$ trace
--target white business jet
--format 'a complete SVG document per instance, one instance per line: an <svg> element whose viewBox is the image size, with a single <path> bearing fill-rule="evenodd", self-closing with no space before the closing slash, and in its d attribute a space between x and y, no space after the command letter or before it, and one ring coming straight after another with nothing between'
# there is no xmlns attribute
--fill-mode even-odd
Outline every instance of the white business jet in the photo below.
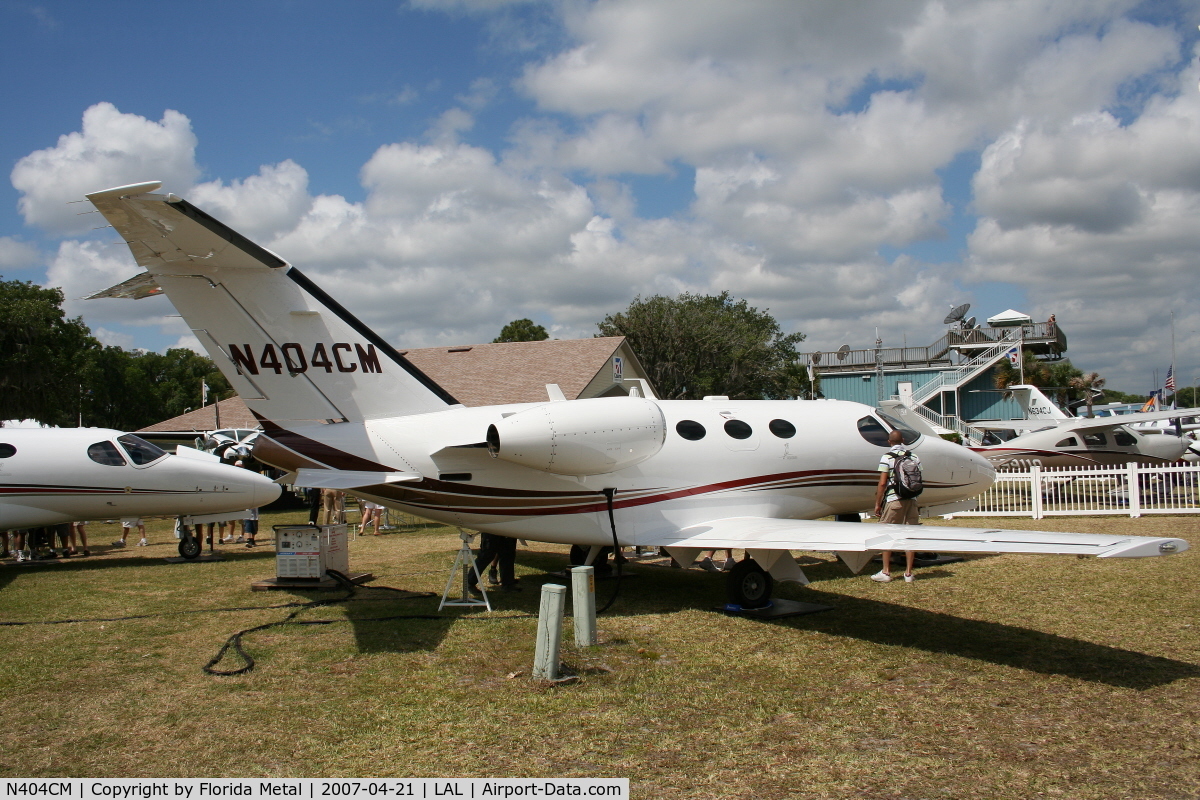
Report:
<svg viewBox="0 0 1200 800"><path fill-rule="evenodd" d="M173 194L153 194L162 185L156 181L87 195L124 239L145 273L95 296L137 296L160 286L264 428L254 448L257 459L295 473L295 484L342 489L406 512L465 528L540 541L590 546L592 559L604 545L660 547L685 566L703 549L744 548L749 556L728 573L730 602L750 609L768 603L773 579L808 582L789 550L836 552L855 573L881 550L1090 554L1105 557L1158 556L1188 548L1181 539L823 522L820 517L854 514L871 507L889 431L900 427L924 466L926 506L940 506L971 498L992 485L995 471L985 459L960 446L921 434L865 405L838 401L664 401L634 396L566 400L550 387L548 402L466 408L290 264Z"/></svg>
<svg viewBox="0 0 1200 800"><path fill-rule="evenodd" d="M75 521L137 516L181 516L219 513L263 506L278 498L281 488L263 475L220 463L215 457L199 452L192 458L168 453L131 433L95 428L0 428L0 530L35 528Z"/></svg>
<svg viewBox="0 0 1200 800"><path fill-rule="evenodd" d="M1134 426L1200 414L1200 409L1186 409L1097 417L1069 417L1036 387L1020 385L1009 388L1026 413L1026 420L982 422L974 426L981 429L1027 431L1003 443L972 448L995 466L1037 464L1045 467L1118 465L1133 462L1145 464L1162 464L1176 461L1184 455L1191 441L1182 437L1175 430L1161 430L1149 435Z"/></svg>

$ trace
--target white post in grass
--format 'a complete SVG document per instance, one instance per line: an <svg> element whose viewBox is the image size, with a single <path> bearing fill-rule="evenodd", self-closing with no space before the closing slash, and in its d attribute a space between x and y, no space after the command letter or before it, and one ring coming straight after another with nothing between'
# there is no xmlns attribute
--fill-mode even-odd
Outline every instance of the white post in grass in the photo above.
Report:
<svg viewBox="0 0 1200 800"><path fill-rule="evenodd" d="M564 612L566 587L554 584L544 584L541 592L533 678L538 679L557 680L560 661L561 631Z"/></svg>
<svg viewBox="0 0 1200 800"><path fill-rule="evenodd" d="M575 633L575 646L580 647L594 646L597 642L596 629L596 613L594 567L590 566L571 567L572 589L572 598Z"/></svg>

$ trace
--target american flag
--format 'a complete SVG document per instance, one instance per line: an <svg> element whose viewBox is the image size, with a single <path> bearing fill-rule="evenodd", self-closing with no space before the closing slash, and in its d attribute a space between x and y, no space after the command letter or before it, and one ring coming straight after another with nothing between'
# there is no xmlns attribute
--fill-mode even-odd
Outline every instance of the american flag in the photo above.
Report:
<svg viewBox="0 0 1200 800"><path fill-rule="evenodd" d="M1173 364L1167 371L1164 387L1165 391L1172 392L1176 391L1176 385L1173 373Z"/></svg>

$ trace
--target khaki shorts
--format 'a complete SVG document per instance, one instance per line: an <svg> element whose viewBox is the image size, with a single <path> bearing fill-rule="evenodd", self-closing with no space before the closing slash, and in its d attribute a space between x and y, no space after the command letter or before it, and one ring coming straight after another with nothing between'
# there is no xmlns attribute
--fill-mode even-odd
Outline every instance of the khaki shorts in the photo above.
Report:
<svg viewBox="0 0 1200 800"><path fill-rule="evenodd" d="M918 505L916 499L902 500L898 499L887 504L880 518L880 523L895 524L904 524L915 525L919 524Z"/></svg>

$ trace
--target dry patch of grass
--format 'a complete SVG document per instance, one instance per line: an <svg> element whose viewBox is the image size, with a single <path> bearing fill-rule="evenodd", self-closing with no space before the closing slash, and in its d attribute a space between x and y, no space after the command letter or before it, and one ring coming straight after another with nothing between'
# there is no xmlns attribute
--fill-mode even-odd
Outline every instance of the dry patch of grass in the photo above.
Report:
<svg viewBox="0 0 1200 800"><path fill-rule="evenodd" d="M364 589L350 602L303 611L301 620L339 620L335 625L277 627L245 637L258 668L246 675L216 678L200 670L230 633L285 617L279 604L316 598L318 593L251 593L250 582L273 574L273 551L229 547L226 562L166 565L175 543L164 526L152 528L150 548L93 548L94 557L47 565L0 567L4 621L83 619L71 624L0 627L0 685L10 702L8 747L0 752L0 774L7 776L629 776L635 796L683 798L1030 798L1194 798L1200 783L1200 651L1196 550L1165 559L1113 560L1012 556L981 558L921 571L916 583L875 584L819 553L805 554L811 587L782 586L779 595L834 605L836 611L766 624L713 612L724 596L721 580L705 573L631 565L614 608L599 620L600 646L577 652L566 624L564 660L582 679L554 687L530 680L539 585L565 564L565 547L533 544L517 556L525 592L497 595L497 612L436 612L437 602ZM460 541L452 528L421 528L352 542L352 568L374 573L378 584L440 595ZM1179 535L1199 543L1192 518L955 520L947 524ZM94 542L110 542L116 526L93 526ZM606 600L614 583L601 581L598 596Z"/></svg>

